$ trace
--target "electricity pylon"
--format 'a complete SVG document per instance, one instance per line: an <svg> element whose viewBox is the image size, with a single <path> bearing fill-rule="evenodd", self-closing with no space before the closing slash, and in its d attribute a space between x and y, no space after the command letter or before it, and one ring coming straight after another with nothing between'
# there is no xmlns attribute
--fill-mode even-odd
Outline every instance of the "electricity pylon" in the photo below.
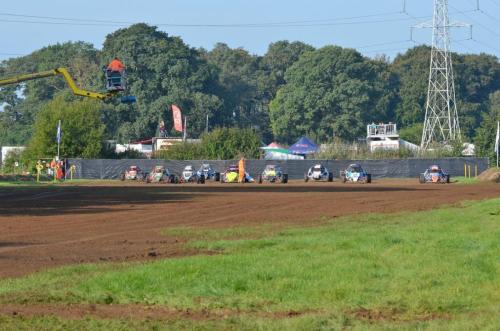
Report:
<svg viewBox="0 0 500 331"><path fill-rule="evenodd" d="M421 143L421 150L425 150L434 145L448 145L453 142L461 140L460 128L455 96L455 89L452 60L450 50L450 44L449 29L455 27L472 27L469 24L457 22L450 23L448 13L448 0L434 0L434 13L432 22L427 22L414 26L417 28L432 28L433 32L431 56L425 119Z"/></svg>

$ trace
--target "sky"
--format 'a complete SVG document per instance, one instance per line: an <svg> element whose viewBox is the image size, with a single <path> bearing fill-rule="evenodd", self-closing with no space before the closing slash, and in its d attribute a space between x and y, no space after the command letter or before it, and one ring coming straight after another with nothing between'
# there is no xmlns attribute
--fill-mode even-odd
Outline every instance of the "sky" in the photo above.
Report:
<svg viewBox="0 0 500 331"><path fill-rule="evenodd" d="M48 45L70 41L84 41L92 43L97 48L101 48L106 35L120 28L138 22L150 23L171 35L179 36L192 47L202 47L209 50L218 42L226 43L231 47L242 47L254 54L264 55L270 43L281 40L302 41L316 47L333 44L357 49L366 56L387 55L391 58L418 44L431 44L431 29L413 29L413 42L411 39L411 27L421 22L432 20L433 0L220 0L127 0L114 2L94 0L77 1L59 0L36 0L10 1L4 0L0 5L0 60L27 54ZM457 28L452 30L452 50L464 53L489 53L500 57L500 0L449 0L450 20L473 24L472 40L469 28Z"/></svg>

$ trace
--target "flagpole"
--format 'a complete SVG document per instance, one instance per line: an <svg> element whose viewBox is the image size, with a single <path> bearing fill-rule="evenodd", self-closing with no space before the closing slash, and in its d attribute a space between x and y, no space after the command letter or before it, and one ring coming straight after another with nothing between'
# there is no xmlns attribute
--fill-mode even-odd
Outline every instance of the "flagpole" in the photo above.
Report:
<svg viewBox="0 0 500 331"><path fill-rule="evenodd" d="M58 134L59 136L57 140L58 146L57 145L57 150L58 162L60 159L60 149L61 133L61 120L59 120L58 125Z"/></svg>
<svg viewBox="0 0 500 331"><path fill-rule="evenodd" d="M498 169L499 165L499 160L500 142L500 121L498 121L497 124L497 130L496 145L496 154L497 158L496 166Z"/></svg>
<svg viewBox="0 0 500 331"><path fill-rule="evenodd" d="M185 142L187 138L187 116L185 116L184 123L183 141Z"/></svg>

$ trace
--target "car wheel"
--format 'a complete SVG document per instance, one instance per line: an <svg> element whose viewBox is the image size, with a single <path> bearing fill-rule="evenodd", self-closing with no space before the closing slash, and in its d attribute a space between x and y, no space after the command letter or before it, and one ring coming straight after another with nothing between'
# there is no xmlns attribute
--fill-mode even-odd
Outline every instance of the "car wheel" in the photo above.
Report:
<svg viewBox="0 0 500 331"><path fill-rule="evenodd" d="M371 183L372 181L372 179L371 174L367 174L366 176L368 177L366 179L367 183Z"/></svg>
<svg viewBox="0 0 500 331"><path fill-rule="evenodd" d="M288 174L283 174L282 177L282 183L284 184L288 183Z"/></svg>
<svg viewBox="0 0 500 331"><path fill-rule="evenodd" d="M263 183L262 175L259 175L258 179L258 183L261 184Z"/></svg>
<svg viewBox="0 0 500 331"><path fill-rule="evenodd" d="M450 183L450 175L446 175L446 183Z"/></svg>
<svg viewBox="0 0 500 331"><path fill-rule="evenodd" d="M425 184L426 182L425 176L424 174L420 174L419 177L419 183L421 184Z"/></svg>
<svg viewBox="0 0 500 331"><path fill-rule="evenodd" d="M328 182L333 182L333 173L328 173Z"/></svg>
<svg viewBox="0 0 500 331"><path fill-rule="evenodd" d="M220 181L221 175L219 172L215 172L214 179L216 181Z"/></svg>
<svg viewBox="0 0 500 331"><path fill-rule="evenodd" d="M123 181L125 181L125 173L122 173L120 176L120 180Z"/></svg>
<svg viewBox="0 0 500 331"><path fill-rule="evenodd" d="M305 174L304 177L304 181L307 183L309 180L309 178L307 174Z"/></svg>

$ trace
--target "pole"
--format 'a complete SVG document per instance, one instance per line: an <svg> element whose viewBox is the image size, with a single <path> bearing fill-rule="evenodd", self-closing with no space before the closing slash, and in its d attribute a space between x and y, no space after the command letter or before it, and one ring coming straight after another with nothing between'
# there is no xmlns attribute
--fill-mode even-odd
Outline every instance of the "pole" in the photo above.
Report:
<svg viewBox="0 0 500 331"><path fill-rule="evenodd" d="M61 160L60 159L60 148L61 134L60 132L61 128L61 120L59 120L58 125L58 135L57 144L58 142L57 149L57 161Z"/></svg>
<svg viewBox="0 0 500 331"><path fill-rule="evenodd" d="M206 118L206 128L205 130L207 134L209 130L209 116L207 113Z"/></svg>
<svg viewBox="0 0 500 331"><path fill-rule="evenodd" d="M187 138L187 116L185 116L184 123L183 141L185 142Z"/></svg>
<svg viewBox="0 0 500 331"><path fill-rule="evenodd" d="M498 121L497 124L497 132L495 144L496 150L496 166L498 169L499 165L499 160L500 142L500 121Z"/></svg>

